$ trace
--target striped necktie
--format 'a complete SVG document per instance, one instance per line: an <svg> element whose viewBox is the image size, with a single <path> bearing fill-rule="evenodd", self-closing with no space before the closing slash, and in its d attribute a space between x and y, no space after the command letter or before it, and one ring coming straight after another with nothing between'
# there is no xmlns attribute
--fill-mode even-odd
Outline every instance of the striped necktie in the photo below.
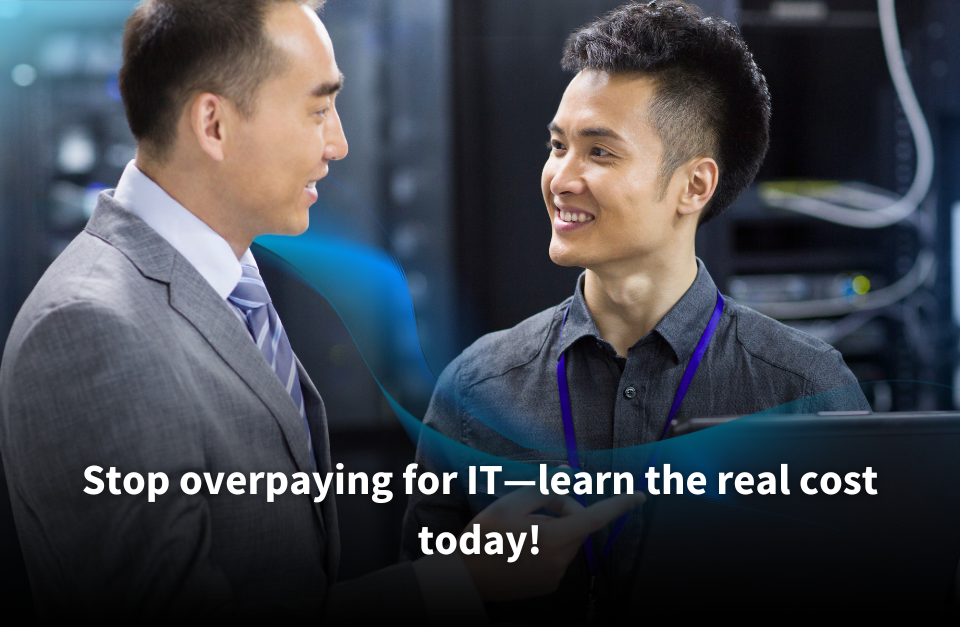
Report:
<svg viewBox="0 0 960 627"><path fill-rule="evenodd" d="M241 263L242 275L236 287L228 297L228 301L235 306L244 319L255 343L290 395L300 414L306 428L308 449L315 467L309 424L306 419L303 394L299 380L295 357L286 334L263 281L256 267Z"/></svg>

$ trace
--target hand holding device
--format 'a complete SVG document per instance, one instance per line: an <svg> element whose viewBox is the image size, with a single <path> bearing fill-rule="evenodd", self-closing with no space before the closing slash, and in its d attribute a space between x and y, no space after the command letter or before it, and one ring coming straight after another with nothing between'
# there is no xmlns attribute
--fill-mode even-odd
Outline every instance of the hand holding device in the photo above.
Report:
<svg viewBox="0 0 960 627"><path fill-rule="evenodd" d="M474 524L479 524L481 533L498 532L502 535L525 533L530 537L532 524L538 526L537 554L526 549L515 562L509 563L504 555L488 555L482 551L476 555L464 555L463 559L484 601L506 601L548 594L557 588L567 568L588 535L643 503L647 499L643 493L615 496L585 508L569 496L544 495L534 488L524 488L513 492L499 499L474 517L464 532L472 530ZM532 513L544 509L560 514L558 518Z"/></svg>

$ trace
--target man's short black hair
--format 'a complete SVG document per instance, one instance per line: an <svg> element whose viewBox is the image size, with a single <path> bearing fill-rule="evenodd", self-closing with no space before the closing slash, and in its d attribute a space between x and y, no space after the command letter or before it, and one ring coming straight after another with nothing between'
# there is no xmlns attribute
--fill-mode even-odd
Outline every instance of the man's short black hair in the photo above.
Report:
<svg viewBox="0 0 960 627"><path fill-rule="evenodd" d="M264 34L264 21L269 8L284 1L291 1L318 10L324 0L144 0L125 23L123 43L123 65L120 71L119 84L129 125L134 136L152 158L163 161L176 139L177 125L184 107L192 95L199 92L211 92L229 99L244 116L254 113L257 90L268 77L284 69L286 60Z"/></svg>
<svg viewBox="0 0 960 627"><path fill-rule="evenodd" d="M568 71L597 70L613 74L634 73L655 79L656 93L650 105L650 119L661 139L664 151L660 172L663 193L676 168L697 157L712 157L720 167L720 177L714 196L701 215L700 224L714 218L732 203L753 181L763 161L768 147L770 98L765 79L735 26L721 19L705 17L697 7L677 0L626 4L574 32L565 43L562 65Z"/></svg>

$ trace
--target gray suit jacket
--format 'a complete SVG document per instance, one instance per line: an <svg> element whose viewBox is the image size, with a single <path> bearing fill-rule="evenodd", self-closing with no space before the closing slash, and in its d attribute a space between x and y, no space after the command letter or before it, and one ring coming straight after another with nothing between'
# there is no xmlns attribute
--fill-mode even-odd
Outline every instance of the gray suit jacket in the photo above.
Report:
<svg viewBox="0 0 960 627"><path fill-rule="evenodd" d="M249 618L259 613L320 616L327 605L328 587L335 581L340 550L335 501L331 495L318 505L310 497L285 494L267 504L263 480L255 494L233 495L222 484L218 495L186 496L180 489L180 476L189 471L201 473L313 472L305 431L297 408L233 311L193 267L170 244L104 192L87 227L52 264L21 309L7 341L0 370L0 443L16 524L40 617L119 616L181 617L233 615ZM170 479L169 491L150 504L146 495L85 494L84 470L91 465L143 474L163 471ZM303 368L298 365L319 473L332 471L326 418L322 400ZM410 563L380 572L369 585L390 587L422 604ZM370 586L352 586L362 600ZM340 606L353 606L346 592Z"/></svg>

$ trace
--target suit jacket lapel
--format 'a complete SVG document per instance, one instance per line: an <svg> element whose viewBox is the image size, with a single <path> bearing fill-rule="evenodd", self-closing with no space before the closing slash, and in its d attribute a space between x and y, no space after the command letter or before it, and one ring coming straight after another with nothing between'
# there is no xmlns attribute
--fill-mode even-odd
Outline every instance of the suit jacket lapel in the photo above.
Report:
<svg viewBox="0 0 960 627"><path fill-rule="evenodd" d="M312 438L318 471L323 475L328 472L334 472L330 454L329 433L325 410L321 397L298 358L297 365L304 394L306 412ZM323 502L317 505L328 539L326 551L326 571L330 581L335 582L340 556L340 546L336 503L332 489Z"/></svg>
<svg viewBox="0 0 960 627"><path fill-rule="evenodd" d="M279 425L300 472L313 473L313 465L310 459L306 433L300 416L290 396L253 341L244 325L229 307L188 262L178 255L175 261L170 284L170 305L187 319L206 339L211 346L263 402Z"/></svg>
<svg viewBox="0 0 960 627"><path fill-rule="evenodd" d="M136 216L113 200L111 192L105 192L100 195L97 209L86 228L89 233L110 243L126 255L146 277L169 284L171 306L182 315L203 335L210 345L264 403L280 428L299 470L308 473L313 472L303 422L291 398L254 343L240 320L192 265L183 258L171 245Z"/></svg>

